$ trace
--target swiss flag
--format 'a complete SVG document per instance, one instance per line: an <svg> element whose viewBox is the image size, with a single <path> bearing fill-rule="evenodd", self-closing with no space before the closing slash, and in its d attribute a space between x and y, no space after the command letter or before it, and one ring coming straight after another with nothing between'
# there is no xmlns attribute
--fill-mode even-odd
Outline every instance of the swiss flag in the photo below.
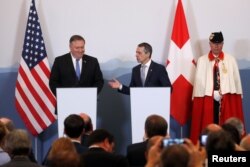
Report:
<svg viewBox="0 0 250 167"><path fill-rule="evenodd" d="M170 80L172 84L173 90L171 94L170 107L171 115L176 121L182 125L186 124L191 114L192 106L192 99L193 81L195 69L195 63L193 58L192 47L191 49L190 39L183 7L181 0L178 0L175 16L171 39L166 69L167 69Z"/></svg>

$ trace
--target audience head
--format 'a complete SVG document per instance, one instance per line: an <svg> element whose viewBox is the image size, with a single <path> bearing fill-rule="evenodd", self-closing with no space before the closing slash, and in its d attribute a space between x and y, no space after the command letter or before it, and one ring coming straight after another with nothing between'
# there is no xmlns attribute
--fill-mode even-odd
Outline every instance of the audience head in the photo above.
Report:
<svg viewBox="0 0 250 167"><path fill-rule="evenodd" d="M65 138L63 137L58 139L52 144L51 149L48 156L48 166L51 167L78 167L79 165L79 157L77 153L76 149L74 145L69 138Z"/></svg>
<svg viewBox="0 0 250 167"><path fill-rule="evenodd" d="M88 141L88 146L90 147L94 145L96 145L102 148L106 151L109 152L113 152L114 146L114 136L106 130L104 129L97 129L93 131L90 135Z"/></svg>
<svg viewBox="0 0 250 167"><path fill-rule="evenodd" d="M223 130L218 130L220 131L210 132L207 138L206 146L206 150L207 152L214 151L234 151L235 149L235 144L231 137L227 132Z"/></svg>
<svg viewBox="0 0 250 167"><path fill-rule="evenodd" d="M8 131L11 131L15 129L15 127L13 121L10 119L5 117L1 117L3 118L0 118L0 120L6 127Z"/></svg>
<svg viewBox="0 0 250 167"><path fill-rule="evenodd" d="M27 131L20 129L16 129L7 134L5 139L4 142L4 149L5 149L8 154L9 152L10 157L12 157L18 155L26 155L26 157L29 153L31 148L31 141L28 135Z"/></svg>
<svg viewBox="0 0 250 167"><path fill-rule="evenodd" d="M85 125L83 120L79 115L75 114L72 114L68 116L64 121L64 133L70 138L79 138L82 134L84 131L84 127Z"/></svg>
<svg viewBox="0 0 250 167"><path fill-rule="evenodd" d="M236 117L230 117L232 118L228 118L225 122L225 124L230 124L234 126L238 131L241 137L242 136L245 134L244 126L243 122L238 118Z"/></svg>
<svg viewBox="0 0 250 167"><path fill-rule="evenodd" d="M241 137L239 133L239 132L236 127L230 124L223 124L222 127L223 130L227 132L228 132L228 133L233 141L237 144L238 144L240 143Z"/></svg>
<svg viewBox="0 0 250 167"><path fill-rule="evenodd" d="M186 167L188 166L189 158L190 157L188 152L186 148L185 149L182 145L176 144L169 146L166 148L164 148L161 154L161 158L160 163L161 161L161 167Z"/></svg>
<svg viewBox="0 0 250 167"><path fill-rule="evenodd" d="M147 138L150 138L157 135L164 136L168 135L167 134L168 124L166 120L161 116L157 115L149 115L151 116L147 117L145 124L145 134Z"/></svg>
<svg viewBox="0 0 250 167"><path fill-rule="evenodd" d="M240 143L240 146L247 151L250 151L250 134L249 134L244 137L242 139Z"/></svg>
<svg viewBox="0 0 250 167"><path fill-rule="evenodd" d="M5 135L6 137L7 131L7 130L4 124L0 121L0 147L2 147L3 142Z"/></svg>
<svg viewBox="0 0 250 167"><path fill-rule="evenodd" d="M202 134L209 134L207 133L218 131L222 129L219 125L212 123L213 124L208 124L206 128L203 130Z"/></svg>
<svg viewBox="0 0 250 167"><path fill-rule="evenodd" d="M93 130L93 126L92 121L89 115L88 115L84 113L81 113L79 114L80 116L84 121L85 125L85 133L89 133L88 134L92 132Z"/></svg>

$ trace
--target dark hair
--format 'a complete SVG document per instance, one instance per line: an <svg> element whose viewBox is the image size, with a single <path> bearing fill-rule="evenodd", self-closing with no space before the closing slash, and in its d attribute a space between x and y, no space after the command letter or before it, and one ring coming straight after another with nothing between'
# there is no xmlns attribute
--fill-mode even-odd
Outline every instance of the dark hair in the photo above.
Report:
<svg viewBox="0 0 250 167"><path fill-rule="evenodd" d="M102 142L106 139L108 139L109 143L113 143L114 141L114 136L106 130L104 129L97 129L93 131L90 135L88 139L87 145L90 146L94 144Z"/></svg>
<svg viewBox="0 0 250 167"><path fill-rule="evenodd" d="M188 166L189 158L190 156L188 152L183 146L174 144L168 147L163 150L161 156L161 165L164 167L183 167Z"/></svg>
<svg viewBox="0 0 250 167"><path fill-rule="evenodd" d="M223 130L224 130L229 134L231 138L236 144L240 144L240 140L241 140L240 134L236 127L231 124L227 123L225 124L224 124L221 126Z"/></svg>
<svg viewBox="0 0 250 167"><path fill-rule="evenodd" d="M140 47L144 47L144 51L145 53L149 53L150 54L150 58L151 57L153 50L152 51L152 46L149 44L144 42L142 43L141 43L137 46Z"/></svg>
<svg viewBox="0 0 250 167"><path fill-rule="evenodd" d="M69 43L72 43L74 41L80 40L84 41L85 44L85 40L82 36L78 35L74 35L70 38Z"/></svg>
<svg viewBox="0 0 250 167"><path fill-rule="evenodd" d="M2 143L2 142L7 133L7 130L4 124L0 121L0 148Z"/></svg>
<svg viewBox="0 0 250 167"><path fill-rule="evenodd" d="M167 122L162 116L156 115L152 115L150 116L146 119L145 126L145 130L147 134L147 137L150 138L157 135L164 136L166 136L168 127L168 123Z"/></svg>
<svg viewBox="0 0 250 167"><path fill-rule="evenodd" d="M85 122L85 132L88 132L93 130L93 124L92 124L92 121L90 117L88 117L89 119L87 120L87 122ZM86 120L85 121L86 121Z"/></svg>
<svg viewBox="0 0 250 167"><path fill-rule="evenodd" d="M64 130L66 135L71 138L75 138L79 137L82 133L84 129L84 125L85 126L83 119L78 115L76 114L72 114L68 116L64 121Z"/></svg>
<svg viewBox="0 0 250 167"><path fill-rule="evenodd" d="M210 132L207 138L206 146L206 150L208 153L212 151L233 151L235 150L235 146L234 142L230 136L227 132L223 130L218 130L220 131Z"/></svg>

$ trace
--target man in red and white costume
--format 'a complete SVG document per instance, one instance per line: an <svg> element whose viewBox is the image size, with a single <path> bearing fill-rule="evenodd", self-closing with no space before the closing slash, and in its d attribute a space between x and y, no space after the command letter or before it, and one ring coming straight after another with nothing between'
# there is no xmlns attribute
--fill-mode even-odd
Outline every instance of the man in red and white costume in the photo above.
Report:
<svg viewBox="0 0 250 167"><path fill-rule="evenodd" d="M242 103L242 89L239 71L235 58L232 56L223 52L222 50L224 42L223 36L221 32L214 32L209 36L210 52L207 54L202 56L198 59L194 83L193 92L193 106L192 113L191 134L190 138L195 142L197 141L201 132L207 125L211 123L222 124L230 117L236 117L240 119L244 122Z"/></svg>

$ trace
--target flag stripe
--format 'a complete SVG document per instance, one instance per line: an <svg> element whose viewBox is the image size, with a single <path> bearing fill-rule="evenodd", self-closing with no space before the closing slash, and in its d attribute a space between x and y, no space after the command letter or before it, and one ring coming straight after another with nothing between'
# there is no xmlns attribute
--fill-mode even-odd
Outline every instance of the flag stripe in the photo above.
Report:
<svg viewBox="0 0 250 167"><path fill-rule="evenodd" d="M39 64L40 68L42 69L44 74L46 75L47 79L48 80L50 76L50 72L49 68L48 63L45 63L48 61L41 61Z"/></svg>

